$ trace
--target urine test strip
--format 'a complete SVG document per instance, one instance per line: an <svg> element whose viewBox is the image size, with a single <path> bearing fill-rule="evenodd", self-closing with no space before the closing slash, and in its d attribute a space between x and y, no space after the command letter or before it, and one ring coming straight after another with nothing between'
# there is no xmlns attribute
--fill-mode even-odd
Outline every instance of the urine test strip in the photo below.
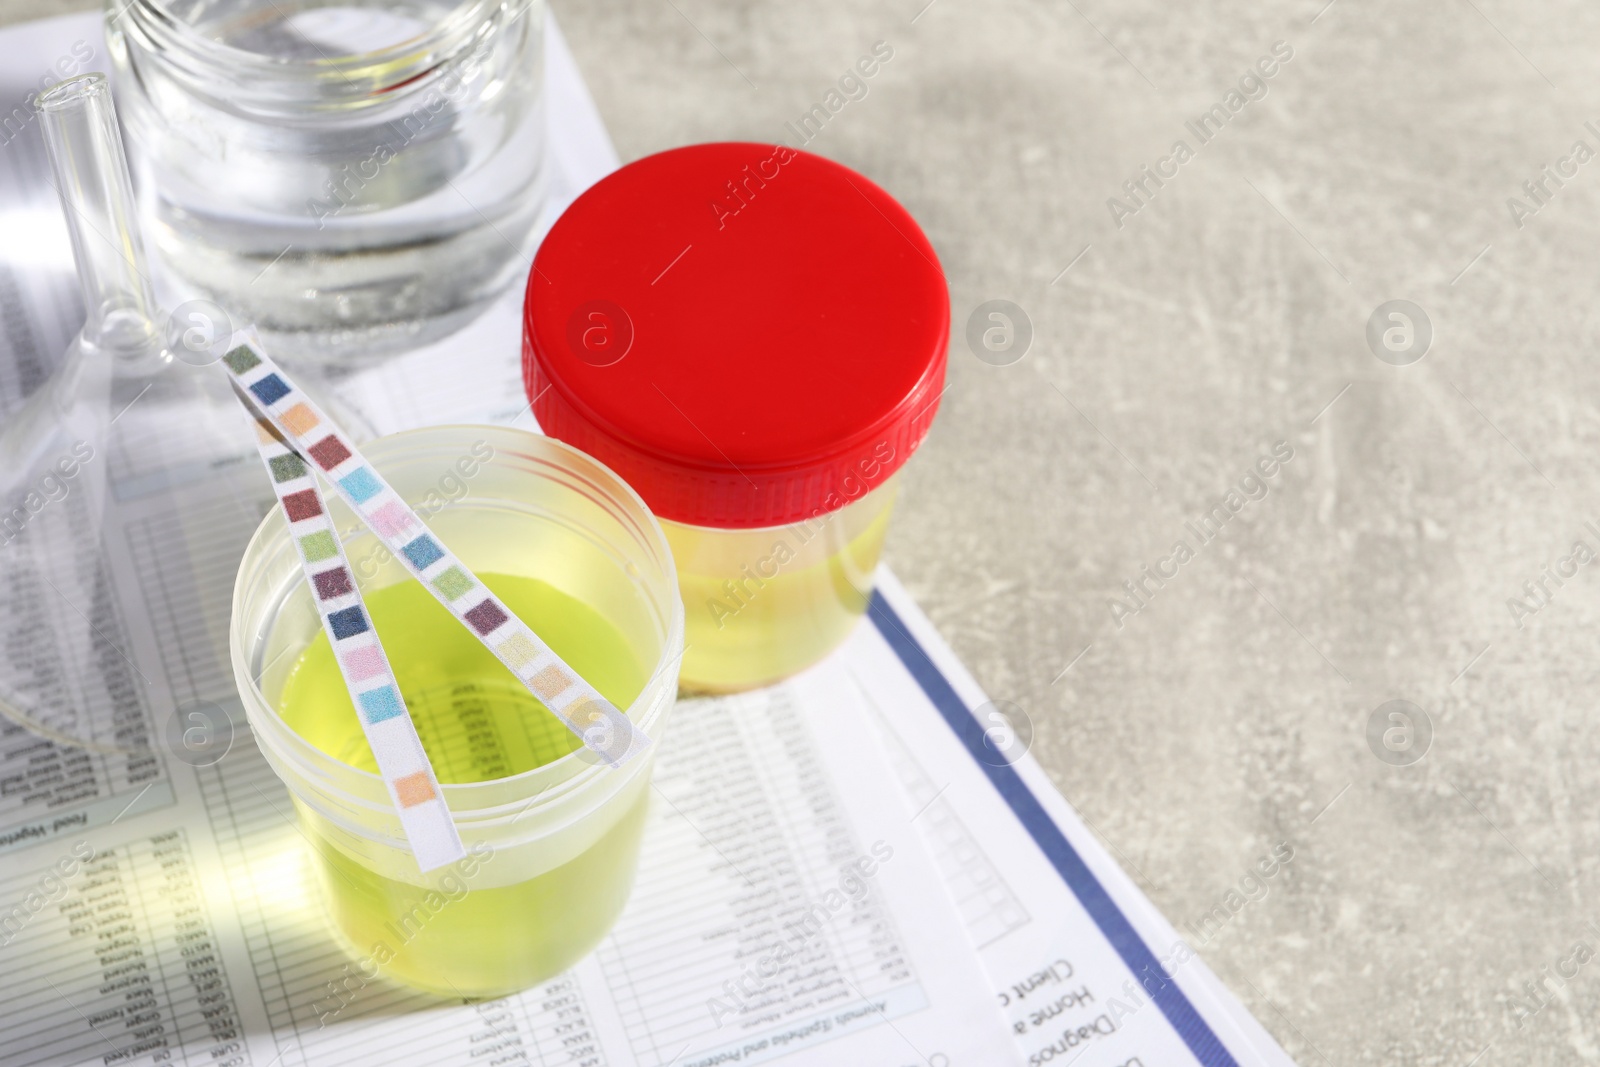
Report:
<svg viewBox="0 0 1600 1067"><path fill-rule="evenodd" d="M583 741L589 754L617 768L648 748L649 738L554 652L431 533L421 519L360 454L348 436L320 410L266 354L251 330L235 332L222 362L235 382L300 455L311 461L363 522L408 570L524 684L533 695Z"/></svg>
<svg viewBox="0 0 1600 1067"><path fill-rule="evenodd" d="M259 450L294 540L325 631L357 711L357 715L420 869L425 872L463 858L466 852L363 600L313 474L305 459L284 442L274 425L241 392L240 399L255 420Z"/></svg>

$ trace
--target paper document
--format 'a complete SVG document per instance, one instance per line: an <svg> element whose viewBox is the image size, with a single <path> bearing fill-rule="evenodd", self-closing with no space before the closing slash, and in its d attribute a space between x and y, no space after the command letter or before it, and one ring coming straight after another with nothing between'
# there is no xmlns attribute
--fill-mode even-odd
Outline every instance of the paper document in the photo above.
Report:
<svg viewBox="0 0 1600 1067"><path fill-rule="evenodd" d="M905 794L959 908L1017 1042L1031 1065L1080 1062L1086 1067L1127 1067L1134 1064L1285 1065L1293 1062L1220 982L1092 836L1030 754L1010 763L983 740L986 731L1006 728L981 712L988 700L888 570L881 567L868 625L860 628L834 662L852 676L880 724Z"/></svg>
<svg viewBox="0 0 1600 1067"><path fill-rule="evenodd" d="M683 701L672 713L662 745L639 876L629 908L599 949L568 973L530 992L486 1003L449 1002L368 976L341 951L320 907L306 846L282 786L247 736L213 768L171 767L179 803L26 851L0 883L1 1064L110 1063L573 1063L650 1067L759 1063L990 1064L1021 1063L947 899L926 889L937 878L873 739L862 732L849 675L826 669L770 690L721 699Z"/></svg>

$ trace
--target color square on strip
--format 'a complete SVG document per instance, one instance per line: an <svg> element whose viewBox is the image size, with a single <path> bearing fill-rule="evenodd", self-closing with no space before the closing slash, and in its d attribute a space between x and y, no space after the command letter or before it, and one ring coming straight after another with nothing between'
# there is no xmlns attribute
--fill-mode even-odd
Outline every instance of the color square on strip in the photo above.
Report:
<svg viewBox="0 0 1600 1067"><path fill-rule="evenodd" d="M268 445L281 445L283 441L282 436L269 420L262 418L254 420L258 441Z"/></svg>
<svg viewBox="0 0 1600 1067"><path fill-rule="evenodd" d="M326 600L349 594L354 590L349 572L343 566L315 574L313 579L319 599Z"/></svg>
<svg viewBox="0 0 1600 1067"><path fill-rule="evenodd" d="M308 452L324 470L331 470L350 457L351 453L336 436L329 435L309 448Z"/></svg>
<svg viewBox="0 0 1600 1067"><path fill-rule="evenodd" d="M386 668L383 656L377 646L364 646L344 652L340 658L351 681L359 682L385 673Z"/></svg>
<svg viewBox="0 0 1600 1067"><path fill-rule="evenodd" d="M567 720L582 733L597 726L610 725L611 717L606 714L606 705L590 696L583 696L567 705L564 714Z"/></svg>
<svg viewBox="0 0 1600 1067"><path fill-rule="evenodd" d="M541 670L528 681L528 685L543 701L550 702L570 685L570 676L560 667L553 664ZM517 637L527 640L520 633Z"/></svg>
<svg viewBox="0 0 1600 1067"><path fill-rule="evenodd" d="M451 566L435 578L432 583L437 590L449 600L455 600L473 589L476 584L458 566Z"/></svg>
<svg viewBox="0 0 1600 1067"><path fill-rule="evenodd" d="M386 538L395 537L413 525L413 517L405 507L396 501L391 501L377 508L368 516L368 520L379 535Z"/></svg>
<svg viewBox="0 0 1600 1067"><path fill-rule="evenodd" d="M265 405L270 406L290 392L289 386L276 374L270 374L249 387L251 392Z"/></svg>
<svg viewBox="0 0 1600 1067"><path fill-rule="evenodd" d="M314 489L308 489L285 495L281 500L290 522L296 522L322 514L322 508Z"/></svg>
<svg viewBox="0 0 1600 1067"><path fill-rule="evenodd" d="M269 461L269 466L275 483L281 483L305 476L308 472L308 467L298 456L291 453L272 457Z"/></svg>
<svg viewBox="0 0 1600 1067"><path fill-rule="evenodd" d="M302 436L317 425L320 421L317 417L305 403L296 403L280 415L279 419L289 430L293 435Z"/></svg>
<svg viewBox="0 0 1600 1067"><path fill-rule="evenodd" d="M252 368L260 364L260 360L251 349L246 346L239 346L228 353L223 357L226 364L235 374L243 374Z"/></svg>
<svg viewBox="0 0 1600 1067"><path fill-rule="evenodd" d="M524 633L518 632L497 646L496 650L505 661L514 669L519 669L534 660L539 655L539 649Z"/></svg>
<svg viewBox="0 0 1600 1067"><path fill-rule="evenodd" d="M371 725L403 714L404 710L397 691L392 685L384 685L372 690L358 694L357 699L361 706L364 719Z"/></svg>
<svg viewBox="0 0 1600 1067"><path fill-rule="evenodd" d="M364 614L359 606L352 606L327 615L328 622L336 640L342 640L367 631L369 626Z"/></svg>
<svg viewBox="0 0 1600 1067"><path fill-rule="evenodd" d="M304 559L308 562L317 562L321 560L331 558L337 555L337 547L331 534L327 530L322 530L299 538L299 545Z"/></svg>
<svg viewBox="0 0 1600 1067"><path fill-rule="evenodd" d="M393 785L398 802L402 808L409 808L436 799L436 794L426 771L418 771L411 774L395 779Z"/></svg>
<svg viewBox="0 0 1600 1067"><path fill-rule="evenodd" d="M430 536L423 534L402 547L402 551L418 570L424 570L432 564L443 557L444 553L437 543Z"/></svg>
<svg viewBox="0 0 1600 1067"><path fill-rule="evenodd" d="M362 466L338 480L340 485L356 503L363 503L379 493L383 487L369 468Z"/></svg>
<svg viewBox="0 0 1600 1067"><path fill-rule="evenodd" d="M464 617L480 635L487 635L507 620L509 616L492 600L487 599L465 613Z"/></svg>

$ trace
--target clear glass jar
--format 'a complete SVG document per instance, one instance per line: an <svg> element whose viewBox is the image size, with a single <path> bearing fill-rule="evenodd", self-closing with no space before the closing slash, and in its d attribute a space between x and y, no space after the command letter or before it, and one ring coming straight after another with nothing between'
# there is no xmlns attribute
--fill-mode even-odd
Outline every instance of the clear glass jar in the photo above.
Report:
<svg viewBox="0 0 1600 1067"><path fill-rule="evenodd" d="M289 791L306 837L312 842L328 914L358 966L446 996L497 996L535 984L569 967L597 944L618 916L631 889L648 802L650 771L676 691L684 628L672 558L661 530L635 493L599 463L554 440L505 428L455 426L412 431L376 440L364 451L395 488L467 565L658 744L617 770L599 763L490 656L486 675L460 673L447 646L462 628L442 607L430 621L429 604L385 615L383 600L397 589L422 589L337 497L328 506L468 853L467 859L423 875L411 855L382 778L358 765L370 755L335 671L325 672L323 693L306 684L321 626L281 509L273 508L248 546L236 582L229 640L234 673L256 742ZM574 640L530 617L496 577L534 578L603 621L617 662L596 662L592 628ZM520 750L517 773L495 775Z"/></svg>
<svg viewBox="0 0 1600 1067"><path fill-rule="evenodd" d="M217 301L239 321L253 321L283 350L301 358L348 359L436 339L468 322L524 270L543 197L542 0L336 0L283 4L267 0L108 0L107 32L135 176L160 256L185 284Z"/></svg>

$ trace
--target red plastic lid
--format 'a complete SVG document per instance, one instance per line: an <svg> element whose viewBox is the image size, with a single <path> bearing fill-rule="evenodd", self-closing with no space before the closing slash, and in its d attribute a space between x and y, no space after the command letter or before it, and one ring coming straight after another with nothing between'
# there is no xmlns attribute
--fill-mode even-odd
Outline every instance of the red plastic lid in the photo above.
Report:
<svg viewBox="0 0 1600 1067"><path fill-rule="evenodd" d="M702 526L745 528L786 524L843 506L884 481L902 465L928 432L944 385L950 302L935 251L908 212L878 186L836 162L781 146L721 142L676 149L638 160L603 179L576 200L545 237L530 275L525 305L524 380L543 430L603 461L634 487L659 517Z"/></svg>

